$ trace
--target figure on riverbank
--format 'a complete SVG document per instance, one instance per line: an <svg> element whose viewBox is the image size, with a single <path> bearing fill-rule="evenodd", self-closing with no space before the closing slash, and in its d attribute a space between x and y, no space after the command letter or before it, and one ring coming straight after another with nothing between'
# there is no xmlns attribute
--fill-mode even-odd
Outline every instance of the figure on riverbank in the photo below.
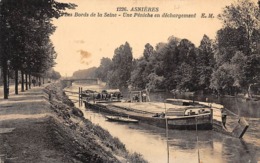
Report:
<svg viewBox="0 0 260 163"><path fill-rule="evenodd" d="M121 94L119 92L117 95L117 100L119 101L121 98Z"/></svg>
<svg viewBox="0 0 260 163"><path fill-rule="evenodd" d="M145 102L146 102L146 97L147 97L146 93L143 93L142 96L142 101Z"/></svg>
<svg viewBox="0 0 260 163"><path fill-rule="evenodd" d="M227 127L225 126L226 124L227 115L225 111L222 110L221 112L222 114L222 123L224 127L225 128Z"/></svg>
<svg viewBox="0 0 260 163"><path fill-rule="evenodd" d="M34 79L32 79L32 83L35 88L36 82L36 80Z"/></svg>

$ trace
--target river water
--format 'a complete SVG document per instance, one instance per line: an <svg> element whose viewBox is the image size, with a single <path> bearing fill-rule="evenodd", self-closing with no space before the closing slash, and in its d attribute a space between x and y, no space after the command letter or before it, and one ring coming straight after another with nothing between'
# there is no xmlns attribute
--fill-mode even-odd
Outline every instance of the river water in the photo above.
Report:
<svg viewBox="0 0 260 163"><path fill-rule="evenodd" d="M168 142L166 136L166 130L164 129L141 123L135 124L124 124L106 121L104 114L88 109L83 106L79 108L84 112L85 118L107 130L115 137L117 137L125 144L127 149L131 152L136 152L142 154L145 159L152 163L165 163L169 160L170 163L174 162L197 163L200 161L204 163L258 163L260 160L260 101L247 101L241 98L218 98L211 96L213 97L207 97L209 101L221 104L227 109L228 116L227 127L232 129L239 118L234 115L235 114L245 117L249 124L249 128L242 140L230 137L214 131L191 131L169 130L168 135ZM150 94L151 101L162 101L168 98L173 98L172 94L163 92L165 93L154 93ZM101 86L80 85L85 89L91 89L102 90ZM77 92L79 85L73 85L73 86L66 90ZM205 101L206 97L200 96L194 98L196 100ZM193 97L182 95L177 98L192 99ZM75 100L78 98L74 95L67 93L71 99Z"/></svg>

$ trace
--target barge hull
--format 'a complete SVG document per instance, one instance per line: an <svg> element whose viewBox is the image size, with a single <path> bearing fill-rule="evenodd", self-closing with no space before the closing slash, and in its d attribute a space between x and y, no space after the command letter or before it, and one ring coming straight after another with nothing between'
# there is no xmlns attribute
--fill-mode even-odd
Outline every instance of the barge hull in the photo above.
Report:
<svg viewBox="0 0 260 163"><path fill-rule="evenodd" d="M84 102L86 108L92 109L93 110L97 112L102 112L114 115L128 116L130 118L136 119L140 122L155 126L162 128L166 128L166 118L154 117L149 117L136 114L131 114L131 112L119 112L119 111L109 107L110 106L105 106L101 104L94 104L86 102ZM167 118L168 123L168 127L169 129L188 130L196 130L196 128L199 130L212 130L213 126L210 115L205 117L197 120L197 126L195 117L184 118L180 119L175 119Z"/></svg>

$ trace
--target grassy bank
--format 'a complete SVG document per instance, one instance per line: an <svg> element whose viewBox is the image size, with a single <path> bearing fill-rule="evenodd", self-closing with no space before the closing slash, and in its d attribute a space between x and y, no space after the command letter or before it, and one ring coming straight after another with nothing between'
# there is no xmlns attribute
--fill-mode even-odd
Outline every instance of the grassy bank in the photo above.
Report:
<svg viewBox="0 0 260 163"><path fill-rule="evenodd" d="M99 126L92 123L88 120L84 119L83 114L68 98L63 91L61 83L57 83L48 85L44 90L51 105L51 110L58 116L54 116L54 118L50 118L51 123L50 129L54 132L53 139L54 137L53 143L57 144L58 147L61 148L78 161L83 162L146 162L140 154L134 153L129 153L125 147L124 143L121 143L119 139L111 136L109 132L103 129Z"/></svg>

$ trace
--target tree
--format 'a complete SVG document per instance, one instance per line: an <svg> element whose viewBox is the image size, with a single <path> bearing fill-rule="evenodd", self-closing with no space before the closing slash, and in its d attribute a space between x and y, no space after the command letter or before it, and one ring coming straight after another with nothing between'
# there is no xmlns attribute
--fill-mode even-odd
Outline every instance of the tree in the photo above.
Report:
<svg viewBox="0 0 260 163"><path fill-rule="evenodd" d="M210 85L211 74L213 73L213 70L215 63L213 48L212 42L209 38L208 36L204 35L201 41L200 45L198 49L198 67L199 81L200 89L209 91Z"/></svg>
<svg viewBox="0 0 260 163"><path fill-rule="evenodd" d="M161 66L163 71L163 77L166 79L162 82L164 82L164 88L168 90L170 90L176 88L177 84L176 74L178 69L179 63L179 51L178 47L181 41L180 39L173 36L172 36L168 38L168 40L167 47L166 45L163 49L162 47L159 53L158 53L162 58ZM158 74L159 76L161 75L159 74Z"/></svg>
<svg viewBox="0 0 260 163"><path fill-rule="evenodd" d="M46 70L44 77L51 78L49 79L57 80L61 78L61 77L60 73L56 71L52 68L50 68L47 72Z"/></svg>
<svg viewBox="0 0 260 163"><path fill-rule="evenodd" d="M247 44L247 40L245 37L245 31L242 27L236 28L225 27L225 28L218 30L217 34L216 43L216 53L218 56L217 60L217 64L220 65L226 62L230 62L232 57L234 56L237 51L240 51L246 54L248 51Z"/></svg>
<svg viewBox="0 0 260 163"><path fill-rule="evenodd" d="M234 29L243 28L245 31L244 35L245 35L246 40L247 44L245 45L247 50L246 55L250 55L252 53L253 47L253 34L255 30L259 30L260 28L260 13L259 9L254 2L253 2L249 0L239 0L235 3L225 7L222 14L219 15L219 19L222 20L224 27L229 27Z"/></svg>
<svg viewBox="0 0 260 163"><path fill-rule="evenodd" d="M163 81L166 79L162 76L159 76L154 73L152 73L148 76L149 80L149 81L147 85L148 90L162 89L164 88L163 85Z"/></svg>
<svg viewBox="0 0 260 163"><path fill-rule="evenodd" d="M180 43L177 48L178 48L178 56L177 58L178 62L177 66L178 65L175 75L176 73L176 80L178 84L177 86L179 89L193 91L197 90L199 85L198 84L198 80L199 80L198 76L197 63L197 50L194 44L188 40L186 39L182 39Z"/></svg>
<svg viewBox="0 0 260 163"><path fill-rule="evenodd" d="M107 82L108 74L108 73L111 69L112 64L112 60L109 58L104 58L104 56L101 60L100 66L97 68L96 72L96 76L101 80L104 82Z"/></svg>
<svg viewBox="0 0 260 163"><path fill-rule="evenodd" d="M97 74L97 72L96 74L97 69L96 67L92 67L87 69L75 71L72 76L72 78L77 79L92 78L96 78Z"/></svg>
<svg viewBox="0 0 260 163"><path fill-rule="evenodd" d="M145 48L143 54L143 55L146 60L150 60L148 59L153 55L154 55L155 52L153 46L148 43L145 45Z"/></svg>
<svg viewBox="0 0 260 163"><path fill-rule="evenodd" d="M185 90L196 90L199 86L194 83L198 83L197 62L197 50L193 43L186 39L181 40L173 36L169 37L169 38L167 43L158 43L154 51L153 48L150 44L146 44L145 47L144 52L142 57L136 60L136 64L134 69L131 74L131 85L136 88L140 88L143 89L147 87L151 89L164 89L169 90L178 88Z"/></svg>
<svg viewBox="0 0 260 163"><path fill-rule="evenodd" d="M132 54L132 50L128 42L124 43L126 44L120 46L120 47L115 49L114 55L112 59L112 68L109 74L108 83L111 87L123 88L127 88L130 81L131 74L132 68L132 62L133 58Z"/></svg>
<svg viewBox="0 0 260 163"><path fill-rule="evenodd" d="M13 68L15 72L16 84L16 93L18 93L17 89L18 79L18 70L21 70L22 75L24 71L27 75L32 68L35 74L39 74L42 73L52 66L54 65L55 54L56 54L51 43L49 36L53 33L55 29L51 22L51 18L58 18L66 8L72 9L76 7L76 5L68 3L61 3L51 0L23 0L19 1L13 0L2 0L0 3L0 19L1 17L0 26L1 30L0 31L1 40L0 49L0 54L1 64L3 72L4 92L4 98L8 98L7 81L7 72L8 68ZM11 62L11 66L6 65L9 62Z"/></svg>
<svg viewBox="0 0 260 163"><path fill-rule="evenodd" d="M218 17L222 20L224 27L218 31L217 36L216 51L215 56L216 54L217 69L222 68L221 65L228 64L241 70L239 73L237 70L236 76L233 76L235 81L235 85L241 86L243 90L249 90L247 89L252 83L259 82L259 73L260 69L259 66L260 60L259 53L257 50L257 46L259 46L260 36L260 12L259 8L255 3L248 0L238 0L236 3L226 6L222 14ZM238 64L233 62L237 61L238 56L239 56L246 60L240 61L242 62ZM231 71L228 72L233 74L235 70ZM243 64L243 68L239 67ZM215 72L219 72L216 69Z"/></svg>
<svg viewBox="0 0 260 163"><path fill-rule="evenodd" d="M234 83L234 79L232 75L232 66L229 64L226 63L222 65L219 68L214 71L213 70L211 81L210 88L211 88L217 91L218 95L219 95L230 90L228 89L232 87Z"/></svg>
<svg viewBox="0 0 260 163"><path fill-rule="evenodd" d="M154 70L154 65L152 64L155 53L153 46L148 43L145 46L143 53L143 56L136 60L135 61L135 65L133 70L131 73L131 83L132 87L138 88L140 89L144 89L146 88L149 81L149 77L148 77Z"/></svg>
<svg viewBox="0 0 260 163"><path fill-rule="evenodd" d="M177 84L176 75L176 71L178 66L179 60L179 55L178 46L180 42L180 39L173 36L172 36L168 38L168 42L166 43L159 43L156 45L156 49L155 53L151 58L148 65L150 65L153 67L153 71L150 72L150 74L153 73L160 77L164 77L162 78L164 79L159 81L164 82L160 84L160 89L165 89L169 90L175 88Z"/></svg>
<svg viewBox="0 0 260 163"><path fill-rule="evenodd" d="M135 67L131 73L131 83L132 87L136 88L137 89L145 89L149 81L148 82L148 77L150 73L150 72L147 67L148 67L148 61L145 61L147 60L143 58L145 57L142 57L135 62L137 62L135 66Z"/></svg>

